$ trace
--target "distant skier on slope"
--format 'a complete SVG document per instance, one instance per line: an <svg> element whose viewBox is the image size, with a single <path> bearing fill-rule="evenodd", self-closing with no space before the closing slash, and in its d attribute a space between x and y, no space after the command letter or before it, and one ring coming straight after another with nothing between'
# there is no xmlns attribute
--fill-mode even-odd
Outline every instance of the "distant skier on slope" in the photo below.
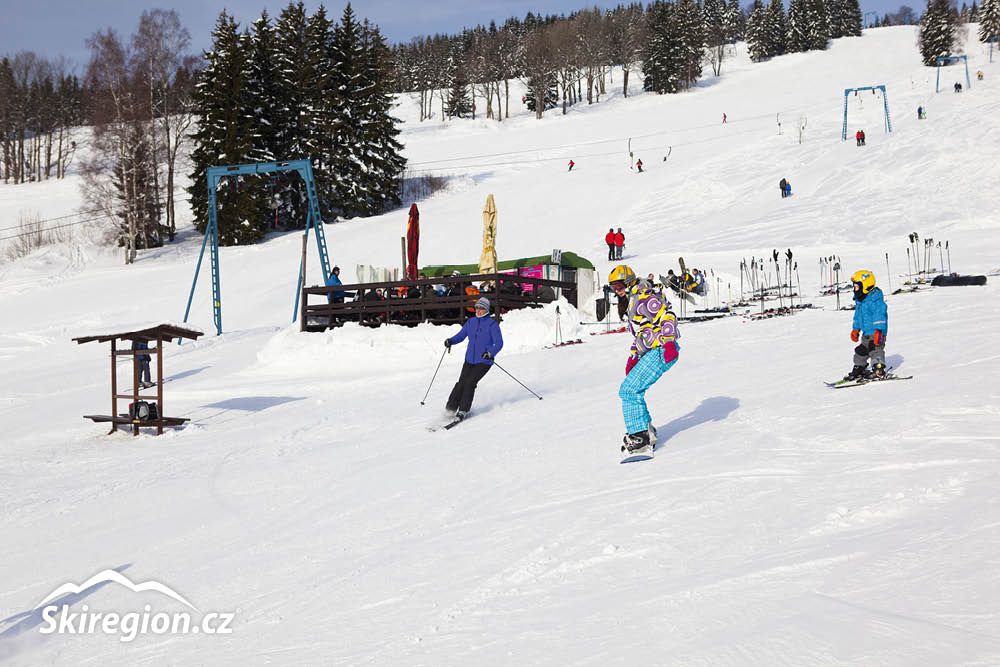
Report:
<svg viewBox="0 0 1000 667"><path fill-rule="evenodd" d="M568 163L568 171L572 171L574 166L575 166L575 162L571 159Z"/></svg>
<svg viewBox="0 0 1000 667"><path fill-rule="evenodd" d="M615 253L614 259L622 259L625 241L625 237L620 226L614 235Z"/></svg>
<svg viewBox="0 0 1000 667"><path fill-rule="evenodd" d="M871 379L884 379L886 375L885 354L884 346L887 333L887 308L882 291L875 284L874 274L868 270L859 270L852 275L851 280L854 291L855 308L851 336L852 341L859 343L854 351L853 370L843 379L848 380ZM872 363L871 370L867 367L870 359Z"/></svg>
<svg viewBox="0 0 1000 667"><path fill-rule="evenodd" d="M616 254L615 233L613 228L609 228L609 231L606 235L605 240L608 247L608 260L612 261L616 258Z"/></svg>
<svg viewBox="0 0 1000 667"><path fill-rule="evenodd" d="M478 383L492 367L493 360L503 347L503 341L499 325L493 318L489 317L490 303L486 297L480 297L475 304L475 317L467 319L460 332L444 341L444 345L448 349L468 338L465 360L459 377L446 403L446 410L454 414L457 419L464 419L470 409Z"/></svg>
<svg viewBox="0 0 1000 667"><path fill-rule="evenodd" d="M622 452L629 454L651 453L655 442L656 432L644 398L645 392L678 360L678 347L675 340L679 337L676 316L671 312L669 301L647 281L639 281L631 267L621 264L612 270L608 279L611 287L619 297L629 294L628 325L634 337L625 370L626 376L619 389L626 431Z"/></svg>

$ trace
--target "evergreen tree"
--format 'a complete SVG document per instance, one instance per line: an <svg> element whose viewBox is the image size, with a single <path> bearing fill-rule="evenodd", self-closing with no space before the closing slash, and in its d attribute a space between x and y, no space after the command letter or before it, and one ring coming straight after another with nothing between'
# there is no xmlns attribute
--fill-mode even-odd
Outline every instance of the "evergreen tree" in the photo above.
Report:
<svg viewBox="0 0 1000 667"><path fill-rule="evenodd" d="M545 86L546 92L542 111L557 107L558 105L559 94L558 89L558 81L556 75L551 73L547 77L548 84ZM527 86L528 89L525 94L525 104L528 111L536 111L536 104L534 90L543 86L536 86L534 77L528 79Z"/></svg>
<svg viewBox="0 0 1000 667"><path fill-rule="evenodd" d="M648 35L642 69L644 77L644 90L656 92L660 94L678 92L681 67L677 57L680 41L676 23L676 6L670 3L657 1L649 8L648 25Z"/></svg>
<svg viewBox="0 0 1000 667"><path fill-rule="evenodd" d="M1000 37L1000 0L983 0L982 4L975 10L975 2L973 6L977 16L980 25L978 35L979 41L984 42Z"/></svg>
<svg viewBox="0 0 1000 667"><path fill-rule="evenodd" d="M822 0L792 0L789 7L788 18L788 36L787 49L791 52L799 52L811 50L826 50L830 37L830 19L826 3Z"/></svg>
<svg viewBox="0 0 1000 667"><path fill-rule="evenodd" d="M765 8L760 0L754 0L747 23L745 36L750 57L755 63L771 57L768 26L769 18L769 11Z"/></svg>
<svg viewBox="0 0 1000 667"><path fill-rule="evenodd" d="M860 36L862 28L862 14L858 0L831 0L828 5L830 16L830 38L836 38L848 36Z"/></svg>
<svg viewBox="0 0 1000 667"><path fill-rule="evenodd" d="M397 138L400 132L397 128L399 120L391 115L394 99L392 95L392 75L391 54L380 31L366 20L361 29L363 64L361 84L363 88L362 105L359 110L359 119L362 127L363 191L364 197L359 206L362 215L376 215L400 204L401 177L406 165L405 158L401 156L402 147Z"/></svg>
<svg viewBox="0 0 1000 667"><path fill-rule="evenodd" d="M644 88L661 94L678 92L695 84L700 76L705 42L705 29L700 8L691 0L683 0L677 4L658 2L650 7L648 22L648 36L643 64Z"/></svg>
<svg viewBox="0 0 1000 667"><path fill-rule="evenodd" d="M199 118L198 130L194 135L195 146L191 156L193 167L189 192L198 230L204 233L208 220L206 173L209 166L243 163L249 160L252 149L254 119L249 109L247 92L245 88L247 41L240 36L236 22L224 10L219 17L212 35L212 50L205 54L206 66L200 75L193 97L194 108ZM230 177L221 181L217 194L217 216L220 244L227 245L254 243L263 236L259 211L244 177Z"/></svg>
<svg viewBox="0 0 1000 667"><path fill-rule="evenodd" d="M727 42L732 43L744 39L747 20L741 8L738 0L730 0L725 9L725 15L724 22L726 38Z"/></svg>
<svg viewBox="0 0 1000 667"><path fill-rule="evenodd" d="M448 116L462 118L472 113L472 105L469 94L469 84L464 65L453 60L452 65L451 86L445 109Z"/></svg>
<svg viewBox="0 0 1000 667"><path fill-rule="evenodd" d="M785 13L782 0L771 0L768 9L768 20L767 24L768 38L769 56L775 56L782 55L790 51L788 44L788 37L789 31L788 18Z"/></svg>
<svg viewBox="0 0 1000 667"><path fill-rule="evenodd" d="M924 65L929 66L935 66L937 57L952 55L958 31L958 17L949 0L928 0L928 6L920 21L919 42L921 54Z"/></svg>

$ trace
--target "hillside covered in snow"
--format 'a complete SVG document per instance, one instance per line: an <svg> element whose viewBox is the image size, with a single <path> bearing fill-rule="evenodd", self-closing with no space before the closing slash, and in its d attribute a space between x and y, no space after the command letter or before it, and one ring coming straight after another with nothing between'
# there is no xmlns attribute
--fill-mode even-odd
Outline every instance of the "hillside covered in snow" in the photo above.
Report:
<svg viewBox="0 0 1000 667"><path fill-rule="evenodd" d="M677 258L712 272L710 305L738 298L741 260L794 250L803 300L817 307L761 321L739 316L682 325L680 360L646 396L661 439L654 461L619 466L622 418L617 394L630 341L627 334L598 335L569 304L507 315L500 364L543 398L541 402L496 369L480 383L470 419L453 430L432 432L461 366L462 350L446 355L426 405L419 404L454 327L360 328L301 334L291 320L301 238L295 232L220 251L225 334L215 337L205 267L189 322L207 335L165 352L168 410L192 421L161 436L114 434L80 417L108 410L108 348L71 342L74 336L125 330L137 322L180 322L202 240L194 233L125 267L114 250L83 242L50 246L0 268L0 422L2 426L0 660L13 664L852 665L987 665L1000 663L1000 403L998 338L1000 67L977 42L968 43L969 67L986 75L960 95L950 91L965 71L948 67L935 95L935 70L920 66L914 27L894 27L834 41L832 48L751 64L743 52L689 93L610 98L537 121L526 111L501 124L486 120L419 123L417 104L403 96L397 110L410 169L448 178L446 187L421 202L421 265L475 262L481 251L483 201L492 193L497 202L499 260L574 250L608 273L604 232L621 226L627 237L624 259L641 275L677 269ZM838 256L846 273L871 268L887 295L906 279L908 234L947 242L954 271L991 276L985 287L936 288L889 296L888 362L913 380L834 391L825 385L851 368L851 316L821 292L821 258ZM103 570L116 570L133 582L161 581L203 613L233 612L232 634L141 634L130 641L99 632L47 634L39 603L65 582L82 583ZM397 266L406 207L380 216L326 225L330 256L351 282L356 265ZM74 177L62 182L0 188L0 217L15 225L19 210L62 216L80 205ZM74 611L184 610L175 598L110 582L66 594ZM872 92L848 97L850 141L840 141L845 88L886 85L893 132L884 133L882 100ZM585 343L551 350L557 320L565 336ZM782 177L794 185L791 199L778 197ZM852 141L856 129L866 130L867 146ZM309 283L321 279L312 254Z"/></svg>

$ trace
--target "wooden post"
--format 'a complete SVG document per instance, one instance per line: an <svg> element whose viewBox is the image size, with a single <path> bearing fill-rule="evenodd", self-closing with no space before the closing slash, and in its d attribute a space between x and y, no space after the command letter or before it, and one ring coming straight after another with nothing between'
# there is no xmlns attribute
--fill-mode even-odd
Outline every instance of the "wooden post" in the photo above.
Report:
<svg viewBox="0 0 1000 667"><path fill-rule="evenodd" d="M157 434L160 435L163 433L163 420L164 416L163 403L163 346L163 339L162 335L158 335L156 352L157 360L157 401L158 419Z"/></svg>
<svg viewBox="0 0 1000 667"><path fill-rule="evenodd" d="M117 405L117 383L116 354L116 340L112 337L111 344L111 383L112 405L112 418L118 418ZM112 426L109 435L117 430L117 424L112 420Z"/></svg>

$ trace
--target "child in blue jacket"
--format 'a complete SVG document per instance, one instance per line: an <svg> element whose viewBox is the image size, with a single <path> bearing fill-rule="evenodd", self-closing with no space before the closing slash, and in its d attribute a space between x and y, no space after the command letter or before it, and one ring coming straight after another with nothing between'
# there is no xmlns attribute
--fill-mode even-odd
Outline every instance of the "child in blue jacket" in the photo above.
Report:
<svg viewBox="0 0 1000 667"><path fill-rule="evenodd" d="M875 284L874 274L868 270L859 270L853 274L851 279L854 292L855 307L851 337L852 341L859 343L855 349L853 370L844 378L848 380L873 378L882 379L886 377L885 354L884 346L887 333L887 308L882 291ZM873 368L867 368L870 360Z"/></svg>
<svg viewBox="0 0 1000 667"><path fill-rule="evenodd" d="M446 410L454 413L458 419L464 419L471 407L477 385L493 365L493 360L503 347L503 341L499 325L493 318L489 317L490 301L482 296L475 302L475 317L468 319L459 333L445 340L444 345L448 348L468 338L469 340L461 373L447 401Z"/></svg>

